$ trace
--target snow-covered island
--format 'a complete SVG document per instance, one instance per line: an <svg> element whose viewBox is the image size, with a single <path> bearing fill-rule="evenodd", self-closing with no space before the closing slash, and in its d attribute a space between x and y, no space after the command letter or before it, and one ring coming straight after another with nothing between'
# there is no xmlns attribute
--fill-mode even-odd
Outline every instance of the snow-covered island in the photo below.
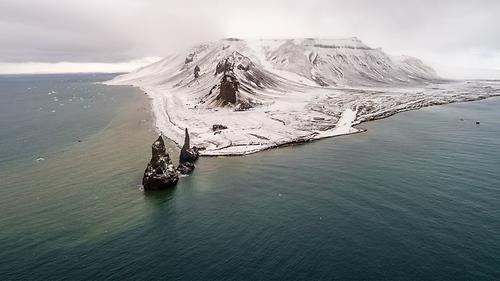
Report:
<svg viewBox="0 0 500 281"><path fill-rule="evenodd" d="M500 95L500 83L483 81L449 81L438 77L434 70L414 57L391 57L379 49L371 48L356 38L339 39L244 40L231 38L199 45L185 52L169 56L160 61L127 74L121 75L106 83L112 85L132 85L142 88L151 98L157 128L166 136L181 146L185 128L190 128L192 145L203 149L200 155L243 155L282 145L359 132L354 126L365 121L387 117L396 113L433 105L476 100Z"/></svg>

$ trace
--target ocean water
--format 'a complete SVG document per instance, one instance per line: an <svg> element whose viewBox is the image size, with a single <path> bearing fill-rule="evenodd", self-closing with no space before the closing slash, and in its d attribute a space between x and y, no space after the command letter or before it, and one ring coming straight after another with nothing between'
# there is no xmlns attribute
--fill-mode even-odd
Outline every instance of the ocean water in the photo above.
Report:
<svg viewBox="0 0 500 281"><path fill-rule="evenodd" d="M387 119L361 124L368 132L271 150L243 157L201 158L192 176L182 178L176 188L156 193L143 193L138 186L150 152L150 145L157 135L151 128L152 119L146 97L138 89L97 85L92 83L108 79L112 75L50 75L48 76L0 77L1 124L0 170L0 276L2 280L293 280L500 280L500 98L434 107L400 114ZM54 89L63 106L57 105L48 93ZM84 97L73 108L68 100L73 97ZM168 150L173 154L179 153L172 147Z"/></svg>

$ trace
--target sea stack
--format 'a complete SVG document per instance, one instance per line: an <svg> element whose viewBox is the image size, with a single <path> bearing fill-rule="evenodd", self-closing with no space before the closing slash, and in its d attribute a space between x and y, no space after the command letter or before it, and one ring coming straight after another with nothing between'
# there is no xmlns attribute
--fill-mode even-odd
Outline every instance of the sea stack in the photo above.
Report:
<svg viewBox="0 0 500 281"><path fill-rule="evenodd" d="M187 174L191 173L194 169L195 168L194 163L199 157L199 153L197 148L195 147L191 148L190 145L190 140L188 130L186 127L185 132L185 138L183 147L181 149L179 159L179 165L177 169L181 174Z"/></svg>
<svg viewBox="0 0 500 281"><path fill-rule="evenodd" d="M158 190L174 186L179 180L179 175L172 162L169 155L166 151L166 148L161 134L158 139L153 143L152 148L152 157L145 170L142 182L145 191L152 190Z"/></svg>

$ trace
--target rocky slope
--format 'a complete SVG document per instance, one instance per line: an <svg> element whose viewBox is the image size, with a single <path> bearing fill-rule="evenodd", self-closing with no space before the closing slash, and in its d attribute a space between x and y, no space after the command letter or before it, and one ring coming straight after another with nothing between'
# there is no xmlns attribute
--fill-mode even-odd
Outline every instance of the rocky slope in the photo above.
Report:
<svg viewBox="0 0 500 281"><path fill-rule="evenodd" d="M237 39L227 39L196 46L184 54L172 55L156 63L115 79L113 83L128 84L140 84L176 88L198 93L199 103L211 106L265 101L266 97L259 92L263 90L272 90L280 92L295 91L310 87L410 85L421 84L440 79L435 72L416 58L406 57L391 58L380 49L370 48L356 38L333 40L304 39L276 40L258 40L248 41Z"/></svg>
<svg viewBox="0 0 500 281"><path fill-rule="evenodd" d="M139 86L151 96L158 128L178 144L182 143L185 128L190 127L193 145L204 149L199 152L204 155L246 154L292 142L305 141L360 131L351 127L361 121L384 117L402 111L430 105L483 98L499 94L499 84L479 82L450 82L439 78L434 71L419 60L411 57L391 57L379 49L371 48L356 38L341 39L327 39L251 40L227 39L198 45L182 53L169 56L156 63L117 77L107 83ZM213 130L215 124L227 127L222 130Z"/></svg>

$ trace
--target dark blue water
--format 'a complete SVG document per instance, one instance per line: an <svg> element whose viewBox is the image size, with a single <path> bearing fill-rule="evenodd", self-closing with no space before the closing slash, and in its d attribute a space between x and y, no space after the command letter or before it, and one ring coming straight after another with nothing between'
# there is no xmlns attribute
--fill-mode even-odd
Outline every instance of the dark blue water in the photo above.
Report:
<svg viewBox="0 0 500 281"><path fill-rule="evenodd" d="M148 114L139 110L147 101L137 92L117 108L111 121L81 142L67 146L66 151L42 162L19 161L0 172L3 179L0 185L0 271L3 280L58 280L62 279L79 280L110 279L117 280L159 279L178 280L500 280L500 99L434 107L397 115L388 119L362 124L369 132L268 151L244 157L202 158L193 175L183 179L175 189L144 195L137 186L149 154L149 141L155 137L139 119ZM88 116L80 122L92 122L93 116Z"/></svg>

